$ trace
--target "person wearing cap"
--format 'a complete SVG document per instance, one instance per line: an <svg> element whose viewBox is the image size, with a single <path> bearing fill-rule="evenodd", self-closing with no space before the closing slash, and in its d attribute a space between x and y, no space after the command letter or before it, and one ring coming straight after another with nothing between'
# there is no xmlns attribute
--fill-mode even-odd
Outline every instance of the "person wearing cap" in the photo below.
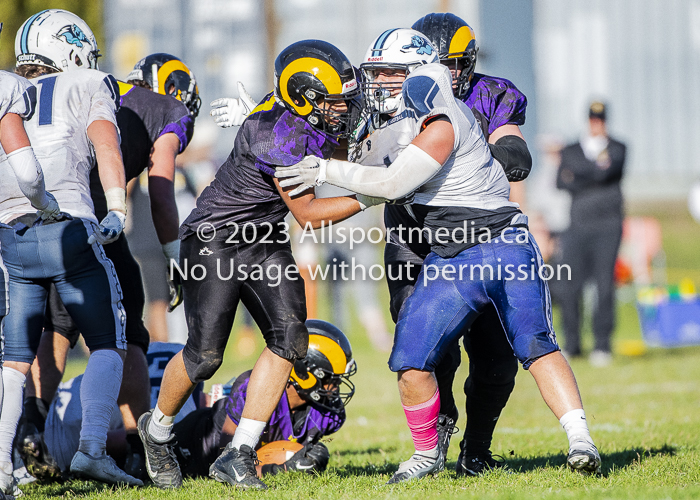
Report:
<svg viewBox="0 0 700 500"><path fill-rule="evenodd" d="M597 298L593 316L594 348L588 360L595 366L605 366L612 361L610 341L614 326L615 303L614 266L622 235L623 209L623 198L620 185L626 156L626 145L608 136L606 123L607 107L603 102L593 101L589 109L589 128L577 142L562 149L556 187L568 191L572 198L569 228L562 237L562 262L571 266L571 276L563 285L560 299L564 329L565 353L571 356L581 356L580 331L580 301L583 287L589 277L596 284Z"/></svg>

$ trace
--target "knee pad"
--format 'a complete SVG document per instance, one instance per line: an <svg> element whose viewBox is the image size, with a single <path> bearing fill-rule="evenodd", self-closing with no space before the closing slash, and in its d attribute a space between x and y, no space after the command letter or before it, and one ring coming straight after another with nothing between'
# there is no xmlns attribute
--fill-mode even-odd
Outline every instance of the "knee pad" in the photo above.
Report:
<svg viewBox="0 0 700 500"><path fill-rule="evenodd" d="M223 362L223 349L220 351L210 350L198 353L192 353L188 348L187 344L183 350L183 360L188 376L193 384L199 383L210 379L216 372Z"/></svg>

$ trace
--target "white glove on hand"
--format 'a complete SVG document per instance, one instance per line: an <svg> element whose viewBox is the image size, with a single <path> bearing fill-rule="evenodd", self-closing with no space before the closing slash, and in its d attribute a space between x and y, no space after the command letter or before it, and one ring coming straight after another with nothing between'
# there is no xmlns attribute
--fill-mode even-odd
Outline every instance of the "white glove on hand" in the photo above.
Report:
<svg viewBox="0 0 700 500"><path fill-rule="evenodd" d="M108 212L107 216L102 220L97 229L88 239L87 243L91 245L96 242L105 245L114 242L119 236L123 230L126 218L126 214L113 210Z"/></svg>
<svg viewBox="0 0 700 500"><path fill-rule="evenodd" d="M315 156L307 156L297 164L287 167L277 167L274 177L281 178L288 178L280 183L280 187L288 187L298 185L298 187L289 193L290 197L295 196L315 186L319 186L325 183L328 160L323 159Z"/></svg>
<svg viewBox="0 0 700 500"><path fill-rule="evenodd" d="M43 221L49 221L54 219L58 217L60 213L60 209L56 199L50 192L46 192L46 197L48 201L47 205L44 208L34 207L40 209L37 213Z"/></svg>
<svg viewBox="0 0 700 500"><path fill-rule="evenodd" d="M239 98L220 98L213 101L210 104L213 108L210 113L218 127L227 128L233 126L240 126L257 104L247 92L241 82L237 83L239 94Z"/></svg>

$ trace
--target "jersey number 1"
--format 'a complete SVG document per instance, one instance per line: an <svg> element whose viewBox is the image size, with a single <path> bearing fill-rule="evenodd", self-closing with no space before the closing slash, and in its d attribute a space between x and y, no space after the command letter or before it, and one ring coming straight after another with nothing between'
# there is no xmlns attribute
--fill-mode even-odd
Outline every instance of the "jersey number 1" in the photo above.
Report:
<svg viewBox="0 0 700 500"><path fill-rule="evenodd" d="M56 76L52 76L43 79L37 83L41 85L39 101L39 125L52 125L52 113L53 97L56 80Z"/></svg>

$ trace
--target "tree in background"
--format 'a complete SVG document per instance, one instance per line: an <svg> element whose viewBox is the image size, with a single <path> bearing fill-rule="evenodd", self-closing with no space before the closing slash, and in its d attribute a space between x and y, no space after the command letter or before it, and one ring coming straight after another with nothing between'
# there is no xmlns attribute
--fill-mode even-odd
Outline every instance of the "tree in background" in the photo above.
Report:
<svg viewBox="0 0 700 500"><path fill-rule="evenodd" d="M15 64L14 43L16 33L24 21L34 14L49 8L58 8L67 10L81 17L90 27L95 35L100 48L104 53L103 20L103 0L1 0L0 5L0 22L4 23L3 33L0 37L0 69L12 70Z"/></svg>

